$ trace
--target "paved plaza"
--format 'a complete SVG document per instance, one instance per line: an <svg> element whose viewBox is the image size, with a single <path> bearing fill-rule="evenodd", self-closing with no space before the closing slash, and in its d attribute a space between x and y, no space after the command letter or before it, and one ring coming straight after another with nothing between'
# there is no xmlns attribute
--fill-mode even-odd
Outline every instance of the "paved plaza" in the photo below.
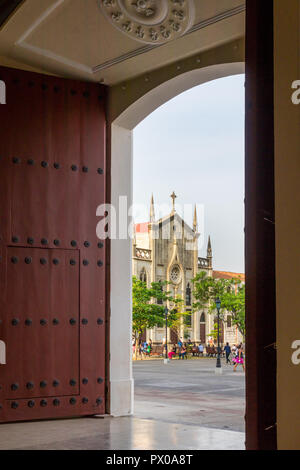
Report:
<svg viewBox="0 0 300 470"><path fill-rule="evenodd" d="M222 359L222 376L216 376L214 372L216 362L215 358L199 358L201 359L178 360L172 361L167 365L163 365L162 360L144 361L138 361L133 364L135 383L135 416L145 419L153 419L171 423L177 423L243 432L245 428L244 416L245 412L245 374L240 367L235 373L232 366L226 365Z"/></svg>
<svg viewBox="0 0 300 470"><path fill-rule="evenodd" d="M224 366L223 376L214 376L215 359L205 359L177 361L164 365L162 360L149 360L134 362L133 367L135 382L135 413L133 417L117 418L105 417L58 420L0 425L0 449L61 450L191 450L213 450L217 449L236 450L244 449L244 372L233 373L231 366Z"/></svg>

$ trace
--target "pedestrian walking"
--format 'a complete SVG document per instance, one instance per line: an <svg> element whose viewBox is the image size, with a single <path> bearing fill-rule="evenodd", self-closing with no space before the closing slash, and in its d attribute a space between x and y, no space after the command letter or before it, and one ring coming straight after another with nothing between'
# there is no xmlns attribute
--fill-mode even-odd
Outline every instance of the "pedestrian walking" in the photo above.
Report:
<svg viewBox="0 0 300 470"><path fill-rule="evenodd" d="M245 370L244 361L244 357L243 350L242 346L238 346L236 354L235 361L234 359L235 365L233 370L235 373L238 365L242 365L244 372Z"/></svg>
<svg viewBox="0 0 300 470"><path fill-rule="evenodd" d="M231 350L229 343L227 342L225 347L224 348L225 353L226 357L226 364L231 364L230 358Z"/></svg>

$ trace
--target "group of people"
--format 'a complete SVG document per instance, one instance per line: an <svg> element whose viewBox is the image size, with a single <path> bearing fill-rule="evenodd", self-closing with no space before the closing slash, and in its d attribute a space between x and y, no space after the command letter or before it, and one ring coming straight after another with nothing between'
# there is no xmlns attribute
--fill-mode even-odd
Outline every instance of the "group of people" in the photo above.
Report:
<svg viewBox="0 0 300 470"><path fill-rule="evenodd" d="M195 355L199 356L204 354L204 346L201 344L197 346L196 343L192 344L190 340L188 343L183 343L182 339L179 339L177 344L174 344L171 351L168 352L168 355L169 359L173 359L177 353L178 350L178 354L179 358L183 360L188 358L187 355L188 351L192 352L192 355L195 356Z"/></svg>
<svg viewBox="0 0 300 470"><path fill-rule="evenodd" d="M183 343L182 339L179 339L177 343L172 346L172 349L168 353L168 358L171 360L178 354L180 360L188 359L188 351L192 353L193 356L197 356L204 355L204 346L200 343L197 347L196 343L192 344L191 340L187 343ZM230 346L228 341L223 349L220 348L220 353L224 351L226 359L226 364L234 364L234 373L237 369L238 365L242 366L243 370L245 370L244 359L244 349L242 344ZM139 341L138 352L141 357L145 356L150 356L153 348L152 341L150 338L149 341ZM133 340L133 353L135 349L135 343ZM208 345L207 350L212 348ZM165 348L165 341L163 344L163 348Z"/></svg>
<svg viewBox="0 0 300 470"><path fill-rule="evenodd" d="M228 342L227 342L224 348L224 350L226 357L226 364L234 364L234 373L237 369L238 365L242 366L243 370L245 370L244 359L244 352L243 345L241 344L237 345L239 346L233 345L231 348Z"/></svg>
<svg viewBox="0 0 300 470"><path fill-rule="evenodd" d="M152 341L150 338L149 342L140 340L138 346L138 353L140 357L142 357L146 355L150 356L152 349ZM136 344L135 346L135 341L133 338L132 345L133 355L135 352Z"/></svg>
<svg viewBox="0 0 300 470"><path fill-rule="evenodd" d="M244 352L243 345L239 344L238 346L234 345L231 348L228 342L224 347L224 351L226 358L226 364L234 364L234 373L237 369L238 365L242 366L243 370L245 370L244 359ZM179 359L187 359L188 346L192 347L191 348L192 355L204 355L204 347L202 344L196 345L196 343L192 344L183 343L181 339L179 339L177 345L173 345L172 350L168 354L169 359L173 359L176 354L178 350ZM220 350L221 353L221 347Z"/></svg>
<svg viewBox="0 0 300 470"><path fill-rule="evenodd" d="M187 345L188 344L184 343L179 339L177 345L175 344L173 345L172 350L168 352L168 358L171 359L175 356L177 352L177 347L178 349L178 351L179 359L183 359L181 360L187 359L187 349L188 351Z"/></svg>

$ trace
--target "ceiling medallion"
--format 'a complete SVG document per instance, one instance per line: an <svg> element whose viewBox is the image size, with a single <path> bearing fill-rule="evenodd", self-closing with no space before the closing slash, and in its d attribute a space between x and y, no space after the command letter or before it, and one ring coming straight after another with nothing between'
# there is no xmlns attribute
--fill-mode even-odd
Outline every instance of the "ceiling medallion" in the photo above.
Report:
<svg viewBox="0 0 300 470"><path fill-rule="evenodd" d="M181 36L192 26L194 18L194 0L99 0L101 9L109 20L115 27L135 40L148 44L155 44L159 45L164 44Z"/></svg>

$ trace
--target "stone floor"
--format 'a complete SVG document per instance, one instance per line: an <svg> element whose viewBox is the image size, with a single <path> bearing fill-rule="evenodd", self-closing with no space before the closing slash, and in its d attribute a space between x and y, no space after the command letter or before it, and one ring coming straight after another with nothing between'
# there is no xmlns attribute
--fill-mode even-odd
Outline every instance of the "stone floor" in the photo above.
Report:
<svg viewBox="0 0 300 470"><path fill-rule="evenodd" d="M224 374L220 377L214 375L214 361L207 359L191 361L175 361L165 366L161 361L146 361L134 363L135 389L135 417L117 418L89 418L23 423L0 425L0 449L61 450L167 450L184 450L227 449L237 450L244 449L243 417L244 413L244 374L240 372L233 374L231 367L224 366Z"/></svg>
<svg viewBox="0 0 300 470"><path fill-rule="evenodd" d="M245 375L240 367L235 373L232 366L227 365L222 360L223 372L222 376L216 376L214 372L216 360L208 358L194 360L174 361L164 366L161 361L138 361L133 364L135 383L135 416L146 419L153 419L171 423L190 425L244 432L245 428L244 416L245 412Z"/></svg>

